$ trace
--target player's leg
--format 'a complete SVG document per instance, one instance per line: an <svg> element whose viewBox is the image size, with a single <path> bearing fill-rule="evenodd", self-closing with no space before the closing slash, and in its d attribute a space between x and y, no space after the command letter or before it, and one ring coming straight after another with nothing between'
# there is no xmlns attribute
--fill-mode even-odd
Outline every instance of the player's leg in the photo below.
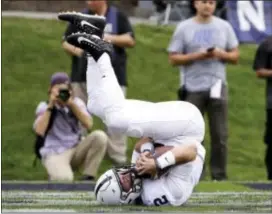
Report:
<svg viewBox="0 0 272 214"><path fill-rule="evenodd" d="M88 57L87 69L86 78L87 82L88 102L88 110L93 114L99 117L105 122L105 111L117 111L123 108L125 100L124 94L123 94L120 86L119 85L113 69L111 63L109 55L105 54L96 62L92 56Z"/></svg>
<svg viewBox="0 0 272 214"><path fill-rule="evenodd" d="M151 103L138 101L125 101L123 94L121 92L111 65L108 54L112 51L112 47L106 42L101 40L106 22L105 18L98 16L91 16L79 13L64 12L59 15L59 19L69 22L77 26L79 31L86 32L75 35L67 36L67 42L83 49L91 54L93 58L88 59L88 87L89 99L88 106L90 111L102 119L107 126L118 132L124 133L133 137L140 137L145 136L163 140L172 138L174 136L178 136L186 134L188 136L193 135L196 129L200 139L203 140L204 130L203 119L196 110L192 111L187 110L195 108L191 106L184 107L180 102L177 106L178 102L163 104L152 105ZM196 122L190 120L195 114L198 117ZM188 129L189 126L192 130Z"/></svg>
<svg viewBox="0 0 272 214"><path fill-rule="evenodd" d="M106 42L93 36L86 34L75 34L68 37L67 40L72 44L88 51L94 58L88 57L88 79L87 79L89 98L88 107L90 111L102 119L108 127L117 132L125 133L130 136L139 138L144 136L153 138L155 140L163 140L170 139L174 137L182 135L195 137L199 137L200 143L203 139L204 133L204 122L201 114L197 108L191 104L184 102L175 101L171 102L153 103L135 100L126 100L116 79L114 71L112 67L110 57L108 53L110 52L109 44Z"/></svg>
<svg viewBox="0 0 272 214"><path fill-rule="evenodd" d="M96 81L96 85L99 91L99 96L95 96L89 97L90 100L88 106L91 111L95 109L101 112L99 115L108 127L117 132L125 133L130 136L135 137L150 137L156 140L163 140L172 138L180 135L187 136L198 137L199 142L203 141L204 133L204 121L202 115L196 107L189 103L176 101L168 102L154 103L137 100L131 100L125 99L114 73L108 53L103 53L100 58L96 61L97 71L105 77ZM88 68L89 73L94 72L95 71ZM94 91L95 89L89 90Z"/></svg>

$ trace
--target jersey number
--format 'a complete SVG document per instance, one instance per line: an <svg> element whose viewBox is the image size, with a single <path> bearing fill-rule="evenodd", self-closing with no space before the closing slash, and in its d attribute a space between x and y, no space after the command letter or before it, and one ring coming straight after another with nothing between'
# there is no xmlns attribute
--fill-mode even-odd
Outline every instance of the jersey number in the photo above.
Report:
<svg viewBox="0 0 272 214"><path fill-rule="evenodd" d="M155 206L159 206L167 204L169 202L165 195L164 195L160 198L153 199L155 200L153 202Z"/></svg>

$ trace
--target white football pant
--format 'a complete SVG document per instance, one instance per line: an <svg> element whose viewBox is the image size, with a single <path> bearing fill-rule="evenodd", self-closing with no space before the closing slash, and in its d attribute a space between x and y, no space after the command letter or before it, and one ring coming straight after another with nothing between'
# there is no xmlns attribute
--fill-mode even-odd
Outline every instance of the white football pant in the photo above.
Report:
<svg viewBox="0 0 272 214"><path fill-rule="evenodd" d="M138 138L145 137L153 138L154 142L170 145L176 145L191 139L200 143L203 141L205 129L203 117L198 109L194 105L187 102L177 101L172 101L155 103L137 100L125 99L121 89L118 83L108 54L104 53L97 62L92 57L88 57L87 78L88 106L89 112L101 118L106 125L111 129L129 136Z"/></svg>

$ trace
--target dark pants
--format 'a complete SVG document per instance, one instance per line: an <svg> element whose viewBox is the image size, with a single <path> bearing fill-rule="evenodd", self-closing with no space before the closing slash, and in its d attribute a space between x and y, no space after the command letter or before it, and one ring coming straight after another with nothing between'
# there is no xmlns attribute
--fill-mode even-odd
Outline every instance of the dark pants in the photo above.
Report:
<svg viewBox="0 0 272 214"><path fill-rule="evenodd" d="M268 180L272 180L272 109L267 109L266 120L266 127L264 139L266 146L267 144L265 159L265 164L266 164Z"/></svg>
<svg viewBox="0 0 272 214"><path fill-rule="evenodd" d="M209 91L197 92L191 92L187 91L185 98L185 100L197 106L203 115L207 110L208 115L210 132L211 140L211 156L210 162L211 176L213 180L223 180L227 179L227 149L228 127L227 121L228 113L228 94L227 87L223 85L222 90L221 99L212 99L209 95ZM203 171L201 178L203 179L205 172L205 165Z"/></svg>

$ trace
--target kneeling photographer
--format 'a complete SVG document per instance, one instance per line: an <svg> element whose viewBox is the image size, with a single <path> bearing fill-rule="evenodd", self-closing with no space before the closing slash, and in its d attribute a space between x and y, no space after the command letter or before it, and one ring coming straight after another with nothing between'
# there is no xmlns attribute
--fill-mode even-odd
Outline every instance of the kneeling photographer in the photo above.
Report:
<svg viewBox="0 0 272 214"><path fill-rule="evenodd" d="M73 94L68 75L62 72L57 72L51 78L51 83L48 91L49 97L47 102L40 102L36 110L36 118L34 124L34 130L36 134L36 139L35 150L37 157L41 159L43 165L46 169L50 180L63 180L70 181L74 180L74 176L73 171L83 165L83 175L82 180L94 180L98 169L101 162L104 157L106 151L108 138L106 134L100 130L93 131L83 139L81 138L80 124L90 131L93 125L93 121L91 115L88 113L87 108L83 101L79 98L73 96Z"/></svg>

